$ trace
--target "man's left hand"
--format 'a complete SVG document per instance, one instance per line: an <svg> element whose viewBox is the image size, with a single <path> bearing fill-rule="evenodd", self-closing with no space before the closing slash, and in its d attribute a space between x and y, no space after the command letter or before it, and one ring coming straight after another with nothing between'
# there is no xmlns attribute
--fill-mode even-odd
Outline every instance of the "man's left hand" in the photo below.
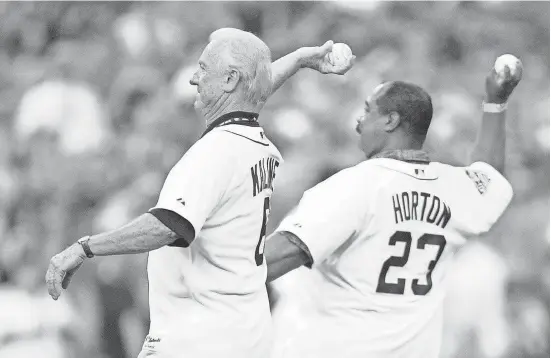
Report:
<svg viewBox="0 0 551 358"><path fill-rule="evenodd" d="M332 51L333 41L327 41L324 45L315 47L304 47L297 50L297 54L299 55L299 62L301 66L313 69L323 74L334 74L343 75L354 66L356 56L353 55L342 64L332 64L326 55Z"/></svg>
<svg viewBox="0 0 551 358"><path fill-rule="evenodd" d="M61 290L67 288L72 277L83 263L86 257L84 252L80 244L75 243L60 253L51 258L45 278L49 294L55 300L57 300L61 294Z"/></svg>
<svg viewBox="0 0 551 358"><path fill-rule="evenodd" d="M486 78L486 103L503 103L507 102L510 96L522 78L522 67L515 76L511 73L511 69L506 65L503 75L501 77L493 68Z"/></svg>

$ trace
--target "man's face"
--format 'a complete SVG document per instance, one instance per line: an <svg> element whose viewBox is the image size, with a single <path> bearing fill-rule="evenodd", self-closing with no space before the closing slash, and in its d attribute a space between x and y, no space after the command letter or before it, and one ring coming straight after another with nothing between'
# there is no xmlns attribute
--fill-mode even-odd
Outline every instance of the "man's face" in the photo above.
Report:
<svg viewBox="0 0 551 358"><path fill-rule="evenodd" d="M367 97L364 106L364 112L362 116L357 119L356 131L360 134L360 141L359 146L368 158L377 153L382 149L386 140L387 132L383 129L388 115L384 115L380 114L377 104L377 99L381 97L385 93L387 88L385 84L377 86L371 95Z"/></svg>
<svg viewBox="0 0 551 358"><path fill-rule="evenodd" d="M216 53L215 45L211 42L207 46L200 57L198 63L199 67L190 81L190 84L197 86L197 93L194 105L196 110L203 114L210 112L211 109L224 92L222 88L224 75L222 59L219 53Z"/></svg>

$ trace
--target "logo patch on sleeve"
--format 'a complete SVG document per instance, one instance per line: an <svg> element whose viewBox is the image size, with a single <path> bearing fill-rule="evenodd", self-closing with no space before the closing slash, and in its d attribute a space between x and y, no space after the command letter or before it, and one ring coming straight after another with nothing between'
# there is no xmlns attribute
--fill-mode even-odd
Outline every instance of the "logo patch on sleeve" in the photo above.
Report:
<svg viewBox="0 0 551 358"><path fill-rule="evenodd" d="M490 179L487 175L482 172L469 170L465 170L465 171L468 176L475 184L480 194L485 194L486 191L489 184L491 180Z"/></svg>

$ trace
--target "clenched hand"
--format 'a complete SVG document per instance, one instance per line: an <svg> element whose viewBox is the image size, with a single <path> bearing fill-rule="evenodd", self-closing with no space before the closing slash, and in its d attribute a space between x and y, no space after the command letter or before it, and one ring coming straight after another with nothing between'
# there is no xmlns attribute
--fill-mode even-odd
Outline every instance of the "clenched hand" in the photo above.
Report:
<svg viewBox="0 0 551 358"><path fill-rule="evenodd" d="M490 73L486 78L486 103L505 103L522 78L522 68L516 76L514 76L512 74L510 69L506 64L503 76L500 76L493 68Z"/></svg>
<svg viewBox="0 0 551 358"><path fill-rule="evenodd" d="M327 55L332 51L333 41L327 41L324 45L315 47L303 47L297 50L297 54L299 55L301 67L305 67L313 69L323 74L332 74L343 75L354 66L356 56L353 55L341 64L334 64L330 62Z"/></svg>

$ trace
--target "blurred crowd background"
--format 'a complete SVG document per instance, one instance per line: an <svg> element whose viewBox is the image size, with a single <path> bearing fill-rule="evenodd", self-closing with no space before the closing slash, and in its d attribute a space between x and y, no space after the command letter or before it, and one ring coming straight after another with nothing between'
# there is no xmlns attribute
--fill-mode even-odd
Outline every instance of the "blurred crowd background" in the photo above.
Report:
<svg viewBox="0 0 551 358"><path fill-rule="evenodd" d="M345 76L325 76L310 70L300 71L273 96L261 114L261 124L286 159L278 175L269 225L270 233L305 190L339 170L363 160L353 125L366 95L383 80L400 79L422 85L432 95L435 112L426 147L434 159L458 165L467 164L480 122L485 77L497 56L509 52L521 58L525 67L523 80L512 97L508 113L507 174L515 190L514 202L493 231L468 245L457 257L457 264L451 276L442 358L549 357L549 2L448 2L184 2L0 2L0 357L87 358L136 358L148 328L146 255L95 258L86 263L58 302L49 299L43 279L50 257L84 235L116 228L154 206L168 170L199 137L205 125L193 112L195 90L188 82L211 31L221 27L235 27L256 33L270 46L274 60L302 46L322 45L327 39L349 44L357 56L356 66ZM308 314L308 275L300 270L275 282L273 290L280 298L274 310L279 345L283 344Z"/></svg>

